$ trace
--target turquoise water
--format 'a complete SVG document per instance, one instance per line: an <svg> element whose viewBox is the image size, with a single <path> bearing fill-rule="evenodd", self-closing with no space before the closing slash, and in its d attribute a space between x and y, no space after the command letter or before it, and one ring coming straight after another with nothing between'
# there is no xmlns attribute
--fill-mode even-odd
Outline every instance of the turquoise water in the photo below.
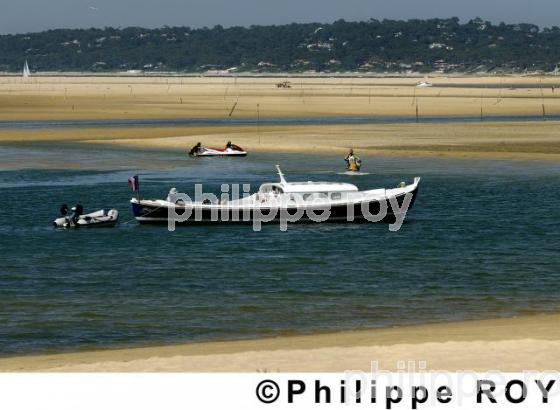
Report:
<svg viewBox="0 0 560 410"><path fill-rule="evenodd" d="M516 315L559 310L560 306L559 206L560 165L552 162L476 161L418 158L363 158L368 176L354 177L335 174L343 163L339 157L253 154L245 159L188 159L176 153L114 150L66 145L48 148L14 145L0 147L0 165L20 163L18 170L0 170L0 193L3 205L0 221L0 351L2 355L252 337ZM265 226L261 232L253 232L250 226L184 226L171 233L163 226L140 226L133 222L112 229L57 231L50 227L61 203L82 203L88 211L111 206L120 209L122 223L131 219L127 177L139 172L144 197L164 197L172 186L191 193L193 183L203 182L206 189L219 193L220 183L249 183L254 186L277 178L273 166L280 162L289 180L323 180L351 182L362 188L392 186L418 175L423 177L419 198L399 233L390 232L386 224L327 224L291 225L286 233L274 225ZM85 169L61 169L80 162Z"/></svg>

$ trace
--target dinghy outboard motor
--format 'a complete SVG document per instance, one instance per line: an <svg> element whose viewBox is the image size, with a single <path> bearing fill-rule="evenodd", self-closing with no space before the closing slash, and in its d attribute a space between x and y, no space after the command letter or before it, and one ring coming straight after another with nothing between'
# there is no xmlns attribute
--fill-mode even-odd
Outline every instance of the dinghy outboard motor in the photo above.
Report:
<svg viewBox="0 0 560 410"><path fill-rule="evenodd" d="M69 219L68 213L69 209L67 204L63 203L60 207L59 211L60 215L58 218L53 221L53 224L55 228L59 228L63 227L70 222L70 217Z"/></svg>
<svg viewBox="0 0 560 410"><path fill-rule="evenodd" d="M67 204L62 204L60 208L60 215L63 216L67 216L68 214L68 208Z"/></svg>
<svg viewBox="0 0 560 410"><path fill-rule="evenodd" d="M73 225L77 225L77 223L80 217L83 213L83 207L81 204L77 204L76 206L72 208L73 213L71 216L71 222Z"/></svg>

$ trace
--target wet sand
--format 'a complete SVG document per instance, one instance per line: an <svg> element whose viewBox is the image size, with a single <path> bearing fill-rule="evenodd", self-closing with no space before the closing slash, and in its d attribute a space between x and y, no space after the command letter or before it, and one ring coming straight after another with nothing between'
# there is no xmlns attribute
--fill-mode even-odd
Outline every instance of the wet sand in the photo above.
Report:
<svg viewBox="0 0 560 410"><path fill-rule="evenodd" d="M0 359L0 371L97 372L101 371L120 372L177 372L181 371L200 372L246 372L263 371L336 372L348 370L371 370L371 361L377 361L380 370L399 370L399 361L415 361L417 370L422 367L429 371L441 370L454 371L466 370L481 371L495 370L516 372L526 370L547 370L560 368L560 314L551 314L502 319L469 321L301 336L289 336L254 340L196 343L180 345L31 356Z"/></svg>

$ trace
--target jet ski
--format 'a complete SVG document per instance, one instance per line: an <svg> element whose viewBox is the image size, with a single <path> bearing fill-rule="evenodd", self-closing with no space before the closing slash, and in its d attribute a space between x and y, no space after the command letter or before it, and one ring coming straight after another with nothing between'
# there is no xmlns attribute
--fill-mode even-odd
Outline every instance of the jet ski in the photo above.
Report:
<svg viewBox="0 0 560 410"><path fill-rule="evenodd" d="M190 150L189 155L195 157L225 156L243 157L248 155L246 151L244 151L239 145L229 143L224 149L204 147L198 144Z"/></svg>
<svg viewBox="0 0 560 410"><path fill-rule="evenodd" d="M346 173L349 174L353 174L360 173L361 165L362 165L361 160L361 159L356 156L351 155L353 156L347 158L346 161Z"/></svg>
<svg viewBox="0 0 560 410"><path fill-rule="evenodd" d="M60 209L60 217L54 220L53 224L55 228L67 228L90 227L114 227L117 223L119 214L116 209L104 209L83 215L83 209L82 205L77 205L71 209L72 213L68 215L68 206L64 203Z"/></svg>
<svg viewBox="0 0 560 410"><path fill-rule="evenodd" d="M348 171L336 173L339 175L359 176L371 175L370 174L369 172L353 171Z"/></svg>

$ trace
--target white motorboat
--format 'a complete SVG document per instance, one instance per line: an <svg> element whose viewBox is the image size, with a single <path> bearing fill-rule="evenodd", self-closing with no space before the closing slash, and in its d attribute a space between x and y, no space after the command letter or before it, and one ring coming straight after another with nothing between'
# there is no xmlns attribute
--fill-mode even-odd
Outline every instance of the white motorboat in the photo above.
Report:
<svg viewBox="0 0 560 410"><path fill-rule="evenodd" d="M347 222L370 220L369 215L382 215L373 222L394 221L397 213L400 217L406 204L405 213L410 209L417 197L420 178L416 177L411 185L401 182L397 188L382 188L360 191L354 184L333 182L287 182L278 166L279 182L262 184L257 193L225 201L214 196L215 200L206 199L192 201L184 196L176 195L176 188L172 189L166 199L150 199L132 198L131 203L134 216L139 223L169 223L171 218L178 223L246 223L258 218L265 222L279 221L282 213L292 214L303 212L297 222L313 221L310 213L328 208L329 212L327 220Z"/></svg>
<svg viewBox="0 0 560 410"><path fill-rule="evenodd" d="M80 204L72 208L72 214L68 215L68 210L67 206L63 204L60 210L61 216L53 221L53 225L57 228L67 228L90 227L112 227L117 224L119 215L118 210L114 209L104 209L86 214L82 214L83 208Z"/></svg>

